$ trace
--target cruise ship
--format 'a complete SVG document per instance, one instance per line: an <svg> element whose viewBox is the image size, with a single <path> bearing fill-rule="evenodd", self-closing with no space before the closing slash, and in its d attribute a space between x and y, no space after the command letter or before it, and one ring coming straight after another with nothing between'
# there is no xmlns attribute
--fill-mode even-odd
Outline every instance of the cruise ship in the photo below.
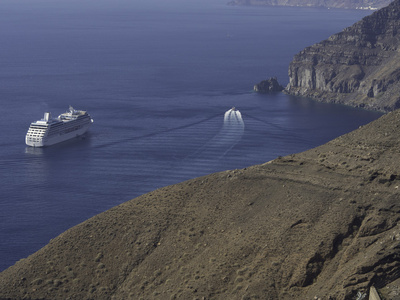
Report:
<svg viewBox="0 0 400 300"><path fill-rule="evenodd" d="M51 118L51 114L49 112L45 112L43 119L31 123L25 138L25 141L28 146L37 147L43 147L53 145L73 138L84 134L88 129L93 121L89 114L85 111L77 110L70 106L68 111L60 115L56 118Z"/></svg>

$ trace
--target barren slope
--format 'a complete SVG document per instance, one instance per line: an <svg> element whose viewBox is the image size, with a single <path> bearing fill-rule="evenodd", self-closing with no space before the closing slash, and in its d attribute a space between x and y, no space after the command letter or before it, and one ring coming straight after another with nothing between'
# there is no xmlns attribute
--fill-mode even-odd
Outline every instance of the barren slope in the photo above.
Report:
<svg viewBox="0 0 400 300"><path fill-rule="evenodd" d="M365 292L371 284L380 289L400 276L400 205L399 201L400 173L400 111L395 111L370 124L315 149L244 169L217 173L160 189L132 200L98 215L60 235L38 252L0 273L0 299L23 299L312 299L316 296L323 299L353 299L357 292ZM396 284L384 292L396 294Z"/></svg>

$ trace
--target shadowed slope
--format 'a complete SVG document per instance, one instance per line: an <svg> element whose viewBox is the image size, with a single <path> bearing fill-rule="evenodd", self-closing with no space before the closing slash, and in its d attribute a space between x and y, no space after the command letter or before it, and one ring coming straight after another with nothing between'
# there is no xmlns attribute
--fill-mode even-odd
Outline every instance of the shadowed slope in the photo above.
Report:
<svg viewBox="0 0 400 300"><path fill-rule="evenodd" d="M160 189L127 202L94 217L62 234L36 253L0 273L0 298L23 299L196 299L312 299L316 296L322 299L348 299L372 285L379 289L399 277L400 273L400 208L398 190L400 183L400 111L395 111L357 130L314 149L241 170L221 172Z"/></svg>

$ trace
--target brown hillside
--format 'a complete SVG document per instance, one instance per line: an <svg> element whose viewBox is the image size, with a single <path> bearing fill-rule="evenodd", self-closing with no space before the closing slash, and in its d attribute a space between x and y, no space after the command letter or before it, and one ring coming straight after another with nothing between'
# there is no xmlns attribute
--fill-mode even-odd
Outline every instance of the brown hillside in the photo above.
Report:
<svg viewBox="0 0 400 300"><path fill-rule="evenodd" d="M60 235L39 251L0 273L0 299L318 299L354 299L357 292L365 293L371 285L388 295L388 299L399 299L398 284L391 283L400 276L400 199L400 111L395 111L366 126L314 149L241 170L221 172L160 189L132 200L98 215Z"/></svg>

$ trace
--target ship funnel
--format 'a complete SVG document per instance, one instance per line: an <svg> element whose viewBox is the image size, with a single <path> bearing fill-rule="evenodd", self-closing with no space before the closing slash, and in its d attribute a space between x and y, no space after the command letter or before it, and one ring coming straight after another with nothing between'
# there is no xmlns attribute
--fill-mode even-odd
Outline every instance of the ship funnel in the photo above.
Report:
<svg viewBox="0 0 400 300"><path fill-rule="evenodd" d="M45 112L44 117L44 121L48 122L51 118L51 116L50 112Z"/></svg>

